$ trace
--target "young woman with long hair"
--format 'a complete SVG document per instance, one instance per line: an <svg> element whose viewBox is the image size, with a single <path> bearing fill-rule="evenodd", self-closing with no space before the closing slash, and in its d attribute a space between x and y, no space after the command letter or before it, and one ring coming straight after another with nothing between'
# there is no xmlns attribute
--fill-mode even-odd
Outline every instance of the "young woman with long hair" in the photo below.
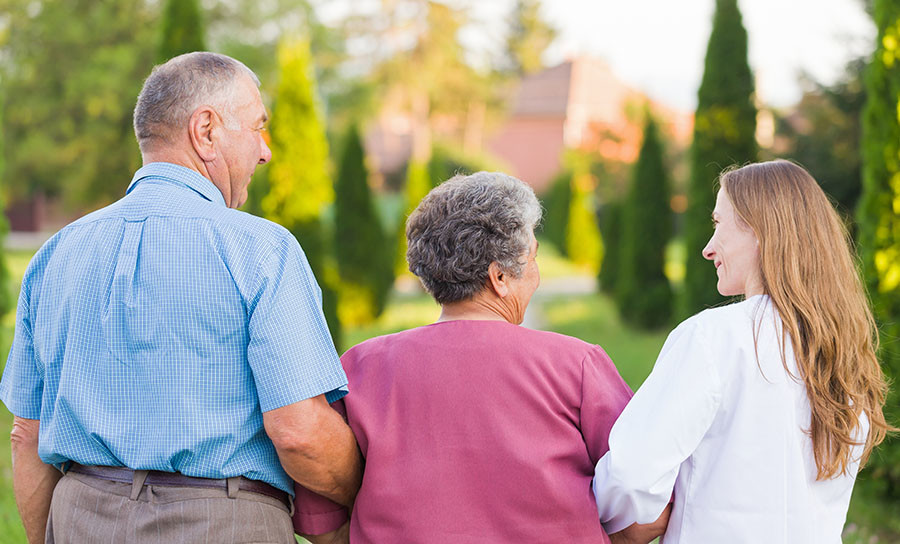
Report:
<svg viewBox="0 0 900 544"><path fill-rule="evenodd" d="M669 335L652 372L611 430L609 452L597 463L593 486L602 522L612 532L628 525L655 520L671 500L674 505L664 543L759 542L810 543L839 542L857 471L892 428L881 413L888 387L876 357L878 336L846 229L823 191L809 173L792 162L777 160L724 171L713 218L715 231L702 254L715 265L718 291L725 296L744 296L741 302L706 310L686 320Z"/></svg>

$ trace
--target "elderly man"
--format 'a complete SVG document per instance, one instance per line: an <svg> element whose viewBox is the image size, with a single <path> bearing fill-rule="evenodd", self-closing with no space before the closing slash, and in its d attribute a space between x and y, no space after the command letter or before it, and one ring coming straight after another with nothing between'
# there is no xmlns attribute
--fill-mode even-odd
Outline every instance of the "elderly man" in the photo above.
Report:
<svg viewBox="0 0 900 544"><path fill-rule="evenodd" d="M111 542L294 542L290 514L292 480L345 506L352 504L360 483L360 459L353 433L328 403L344 396L347 382L321 313L321 292L294 237L281 226L232 209L244 203L253 169L272 157L262 134L267 119L255 75L239 61L213 53L190 53L158 66L146 80L134 111L134 126L144 165L135 175L124 198L63 228L36 253L23 279L13 344L0 387L0 397L15 416L12 434L14 493L30 542L88 542L98 535Z"/></svg>

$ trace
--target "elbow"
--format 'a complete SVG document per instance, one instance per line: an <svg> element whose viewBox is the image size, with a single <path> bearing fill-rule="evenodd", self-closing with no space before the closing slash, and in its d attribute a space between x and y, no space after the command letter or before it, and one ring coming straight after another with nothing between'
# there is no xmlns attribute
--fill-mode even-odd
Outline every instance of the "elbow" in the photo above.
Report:
<svg viewBox="0 0 900 544"><path fill-rule="evenodd" d="M13 456L27 452L37 452L39 436L39 421L15 417L10 434L10 438L11 448Z"/></svg>
<svg viewBox="0 0 900 544"><path fill-rule="evenodd" d="M313 457L313 451L316 445L314 440L306 433L279 433L274 436L270 435L272 441L276 450L280 456L287 456L291 458L298 458L296 457L308 458Z"/></svg>
<svg viewBox="0 0 900 544"><path fill-rule="evenodd" d="M279 418L265 422L265 430L280 456L286 455L290 457L312 457L321 440L318 430L321 429L320 422L321 417L315 413L307 413L301 418L291 418L290 421Z"/></svg>

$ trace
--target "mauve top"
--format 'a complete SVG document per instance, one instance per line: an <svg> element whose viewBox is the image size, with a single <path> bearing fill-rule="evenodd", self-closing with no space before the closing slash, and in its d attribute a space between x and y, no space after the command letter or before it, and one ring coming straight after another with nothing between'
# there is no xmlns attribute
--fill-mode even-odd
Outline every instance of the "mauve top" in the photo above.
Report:
<svg viewBox="0 0 900 544"><path fill-rule="evenodd" d="M532 330L500 321L461 320L437 323L367 341L349 350L342 358L352 392L334 406L345 413L365 460L364 477L351 519L350 534L352 543L443 543L610 542L600 523L591 488L594 466L607 449L610 429L632 394L603 349L564 335ZM298 487L296 530L312 534L337 529L346 519L344 511Z"/></svg>

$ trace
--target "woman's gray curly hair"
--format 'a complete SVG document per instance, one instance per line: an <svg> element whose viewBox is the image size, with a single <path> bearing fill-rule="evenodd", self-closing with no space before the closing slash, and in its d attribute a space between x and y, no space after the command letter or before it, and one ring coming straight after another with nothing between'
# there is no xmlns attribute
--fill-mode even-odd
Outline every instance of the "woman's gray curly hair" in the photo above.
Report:
<svg viewBox="0 0 900 544"><path fill-rule="evenodd" d="M541 220L542 210L533 190L524 182L503 173L479 172L471 175L458 175L436 187L423 199L407 220L406 231L408 243L407 259L410 271L420 278L426 289L438 303L443 304L467 300L486 287L489 265L496 261L504 273L519 277L526 262L533 231Z"/></svg>

